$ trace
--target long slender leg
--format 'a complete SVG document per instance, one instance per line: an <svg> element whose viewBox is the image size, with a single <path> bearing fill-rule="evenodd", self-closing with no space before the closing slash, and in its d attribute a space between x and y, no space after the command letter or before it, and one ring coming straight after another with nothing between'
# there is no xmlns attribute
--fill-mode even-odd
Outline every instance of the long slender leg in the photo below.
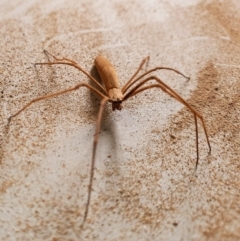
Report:
<svg viewBox="0 0 240 241"><path fill-rule="evenodd" d="M128 87L135 77L139 72L142 68L145 62L149 60L150 57L149 56L143 59L135 73L133 75L124 86L121 91L122 91L123 94L127 88L128 90Z"/></svg>
<svg viewBox="0 0 240 241"><path fill-rule="evenodd" d="M196 170L198 165L199 157L199 150L198 135L198 127L197 120L197 116L194 112L195 125L196 131L196 143L197 155L197 159L195 167L195 172ZM211 148L210 146L210 150L211 152Z"/></svg>
<svg viewBox="0 0 240 241"><path fill-rule="evenodd" d="M102 118L103 111L106 104L109 99L110 98L106 98L102 99L100 107L96 124L96 131L94 136L93 147L92 158L91 167L90 180L88 188L88 195L87 200L86 207L83 220L82 226L83 226L88 214L90 202L91 200L91 195L93 179L94 176L95 162L96 151L99 137L100 130Z"/></svg>
<svg viewBox="0 0 240 241"><path fill-rule="evenodd" d="M50 60L49 56L51 56L56 62L60 62L65 61L69 62L73 64L78 65L78 64L77 62L67 58L66 57L58 58L55 56L51 54L46 50L44 50L44 52L48 58L49 62L52 63L56 63L51 61ZM84 70L85 73L84 69L83 71L81 69L82 73ZM80 66L79 67L82 69Z"/></svg>
<svg viewBox="0 0 240 241"><path fill-rule="evenodd" d="M18 115L28 107L34 103L39 101L55 97L66 93L69 92L79 89L81 87L86 87L94 92L100 96L100 97L105 98L107 97L93 87L85 83L80 83L73 87L62 91L56 92L51 94L36 98L31 101L27 104L21 109L16 113L8 118L8 126L10 123L12 118L17 116Z"/></svg>
<svg viewBox="0 0 240 241"><path fill-rule="evenodd" d="M166 67L157 67L152 69L151 69L146 72L143 74L139 76L139 77L132 81L132 80L127 82L122 89L122 93L124 94L131 86L139 80L141 79L148 74L150 74L152 72L159 70L169 70L173 71L178 74L179 74L185 78L189 80L191 78L184 75L184 74L177 70L172 68ZM135 75L134 76L135 78Z"/></svg>
<svg viewBox="0 0 240 241"><path fill-rule="evenodd" d="M80 66L74 61L66 58L57 58L45 50L44 49L44 53L48 56L46 57L50 56L57 62L51 62L49 59L49 62L43 63L35 63L35 67L37 65L55 65L60 64L69 65L74 67L81 71L83 73L95 83L105 94L106 96L107 94L107 93L104 87L95 79L90 75Z"/></svg>
<svg viewBox="0 0 240 241"><path fill-rule="evenodd" d="M196 165L195 169L196 169L198 164L199 158L198 136L197 120L197 116L201 120L204 130L208 145L209 149L209 153L211 152L211 148L207 132L206 128L202 115L200 114L194 109L180 96L173 90L162 81L158 78L154 76L152 76L142 81L125 96L124 97L124 101L129 98L145 90L156 87L160 88L165 92L180 102L188 108L194 115L196 131L196 140L197 158ZM156 80L158 83L159 84L154 84L140 88L142 85L148 81L152 80L152 79Z"/></svg>
<svg viewBox="0 0 240 241"><path fill-rule="evenodd" d="M133 92L126 94L129 96L124 97L124 100L129 97L137 94L138 93L146 89L149 89L149 86L144 87L140 89L138 88L148 81L152 80L153 79L157 81L161 87L162 90L180 102L188 108L191 112L196 114L197 117L199 117L202 123L207 141L209 149L209 153L211 152L211 148L207 132L206 128L202 115L199 113L193 108L178 94L171 88L158 78L155 76L150 76L150 77L142 81L134 88L129 92ZM129 95L130 93L130 96Z"/></svg>

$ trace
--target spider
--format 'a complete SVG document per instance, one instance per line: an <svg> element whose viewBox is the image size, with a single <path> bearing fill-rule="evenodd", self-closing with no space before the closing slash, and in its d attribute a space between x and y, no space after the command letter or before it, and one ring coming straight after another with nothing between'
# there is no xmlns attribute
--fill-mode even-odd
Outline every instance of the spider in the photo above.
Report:
<svg viewBox="0 0 240 241"><path fill-rule="evenodd" d="M74 61L67 58L58 58L44 50L44 51L50 62L41 63L37 63L34 65L55 65L60 64L73 66L79 70L94 82L98 86L99 90L92 86L86 83L80 83L71 88L36 98L31 101L16 113L8 118L8 126L13 116L14 118L32 104L39 101L51 98L76 90L82 87L86 87L102 98L96 123L96 131L94 136L91 166L90 179L88 189L88 193L85 211L83 219L83 224L87 218L91 199L91 193L94 173L96 152L99 136L103 112L105 106L107 102L112 103L112 110L122 110L122 103L128 99L146 90L153 88L159 88L166 93L187 107L194 115L196 134L196 146L197 158L195 167L195 171L199 161L198 132L197 117L201 120L209 149L209 153L211 152L211 148L205 124L202 115L193 108L177 93L160 79L153 75L146 77L145 76L157 70L171 70L189 80L190 78L175 69L167 67L156 67L145 72L138 77L136 77L149 57L144 58L136 71L123 87L120 89L118 78L115 70L112 64L107 59L102 56L97 56L94 62L97 70L104 85L101 84ZM155 83L144 86L148 81L155 80ZM54 61L50 61L49 56L51 56ZM132 86L136 83L136 86Z"/></svg>

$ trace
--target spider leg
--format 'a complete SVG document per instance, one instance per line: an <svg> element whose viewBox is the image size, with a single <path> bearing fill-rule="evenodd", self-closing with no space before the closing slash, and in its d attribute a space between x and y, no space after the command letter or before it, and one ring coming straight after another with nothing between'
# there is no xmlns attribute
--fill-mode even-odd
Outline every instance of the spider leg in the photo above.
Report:
<svg viewBox="0 0 240 241"><path fill-rule="evenodd" d="M195 168L196 170L199 160L199 153L198 138L198 134L197 117L201 120L202 124L205 134L209 149L209 153L211 153L211 147L208 136L206 128L202 115L199 113L186 102L183 98L167 85L162 81L158 78L154 76L151 76L143 80L136 86L126 95L124 97L123 101L145 90L156 87L159 88L160 88L166 93L177 100L188 108L194 115L196 132L196 143L197 155L197 159ZM141 86L150 80L154 80L159 84L153 84L140 88Z"/></svg>
<svg viewBox="0 0 240 241"><path fill-rule="evenodd" d="M74 61L67 58L61 58L61 59L54 56L47 51L45 49L44 52L47 55L49 62L41 63L43 62L36 63L33 65L55 65L59 64L68 65L72 66L78 69L79 70L89 78L103 91L106 96L107 94L107 93L104 87L94 78L89 74L80 66ZM56 61L52 62L49 59L49 55L50 56Z"/></svg>
<svg viewBox="0 0 240 241"><path fill-rule="evenodd" d="M91 195L93 180L94 175L95 163L96 152L99 136L101 124L103 111L106 104L109 99L110 98L106 97L102 99L99 110L96 125L96 131L94 137L93 146L92 159L91 166L90 179L88 189L88 195L87 200L86 207L83 220L82 226L83 226L88 214L90 202L91 200Z"/></svg>
<svg viewBox="0 0 240 241"><path fill-rule="evenodd" d="M166 67L156 67L154 68L149 70L134 80L131 80L134 78L132 78L127 82L122 89L123 94L135 83L139 80L143 78L145 76L151 73L152 72L159 70L169 70L181 75L182 76L187 79L189 80L191 78L184 75L184 74L177 70L172 68ZM134 77L137 75L132 76ZM145 61L147 59L146 57Z"/></svg>
<svg viewBox="0 0 240 241"><path fill-rule="evenodd" d="M85 83L80 83L75 86L71 88L57 92L40 97L34 99L27 104L21 109L16 113L8 118L8 123L7 125L8 127L13 117L16 117L18 115L27 108L34 103L39 101L55 97L66 93L69 92L79 89L81 87L86 87L94 92L98 95L103 98L105 98L107 97L93 87Z"/></svg>
<svg viewBox="0 0 240 241"><path fill-rule="evenodd" d="M50 56L57 62L66 61L77 65L77 62L74 61L70 59L64 57L62 58L58 58L55 56L51 54L46 50L43 51L47 57L50 63L51 62L53 61L50 61L49 55Z"/></svg>
<svg viewBox="0 0 240 241"><path fill-rule="evenodd" d="M139 73L143 66L146 61L149 61L150 57L149 56L143 59L135 73L133 75L123 87L121 90L123 94L132 84L131 83L137 74Z"/></svg>

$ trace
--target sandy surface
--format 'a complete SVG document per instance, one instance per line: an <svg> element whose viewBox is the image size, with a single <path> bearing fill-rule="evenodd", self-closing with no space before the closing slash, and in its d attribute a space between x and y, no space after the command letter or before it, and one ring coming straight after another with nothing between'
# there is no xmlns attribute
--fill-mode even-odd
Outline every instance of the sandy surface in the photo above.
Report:
<svg viewBox="0 0 240 241"><path fill-rule="evenodd" d="M0 0L0 97L0 233L0 240L48 240L53 241L72 240L157 240L240 240L240 139L239 135L240 125L240 44L240 4L238 0L214 1L182 0L160 1L103 1L52 0L32 1ZM155 73L176 91L204 116L213 151L210 156L202 127L199 123L200 158L198 169L194 174L196 157L194 121L191 111L159 90L153 89L127 101L122 111L111 112L111 105L107 106L103 119L101 136L98 148L91 206L88 218L82 230L81 226L86 202L95 123L100 101L90 90L84 89L34 104L13 120L8 131L5 127L9 116L13 114L34 98L73 86L81 81L89 82L88 78L70 66L34 67L33 63L47 61L43 48L57 56L75 60L87 71L97 76L92 62L99 53L109 58L116 68L122 86L129 79L145 56L150 56L149 68L157 66L167 66L176 68L192 78L188 81L172 72L164 71Z"/></svg>

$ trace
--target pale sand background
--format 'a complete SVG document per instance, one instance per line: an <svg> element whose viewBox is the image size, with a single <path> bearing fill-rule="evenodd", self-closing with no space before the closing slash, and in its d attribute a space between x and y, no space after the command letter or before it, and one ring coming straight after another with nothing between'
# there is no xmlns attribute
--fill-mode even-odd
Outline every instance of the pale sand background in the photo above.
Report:
<svg viewBox="0 0 240 241"><path fill-rule="evenodd" d="M0 240L49 240L53 241L70 240L202 240L240 240L240 136L240 98L239 94L240 58L240 4L238 0L214 1L182 0L160 1L106 1L48 0L34 1L0 0L0 54L1 94L0 121L1 135L0 158ZM115 64L122 85L130 77L144 57L151 56L149 68L162 65L176 68L191 77L190 82L171 72L164 71L156 74L189 101L205 118L212 146L212 153L209 157L207 146L200 124L200 164L195 176L194 169L196 158L194 124L191 112L159 90L152 90L125 102L123 110L112 113L110 104L106 109L97 156L93 196L88 219L82 231L80 227L85 207L95 122L99 104L98 98L85 89L33 105L13 121L7 134L5 127L8 117L34 98L73 86L80 81L90 81L85 76L70 66L39 67L34 69L33 63L47 60L43 48L60 57L65 56L78 62L88 71L92 70L94 57L101 52Z"/></svg>

